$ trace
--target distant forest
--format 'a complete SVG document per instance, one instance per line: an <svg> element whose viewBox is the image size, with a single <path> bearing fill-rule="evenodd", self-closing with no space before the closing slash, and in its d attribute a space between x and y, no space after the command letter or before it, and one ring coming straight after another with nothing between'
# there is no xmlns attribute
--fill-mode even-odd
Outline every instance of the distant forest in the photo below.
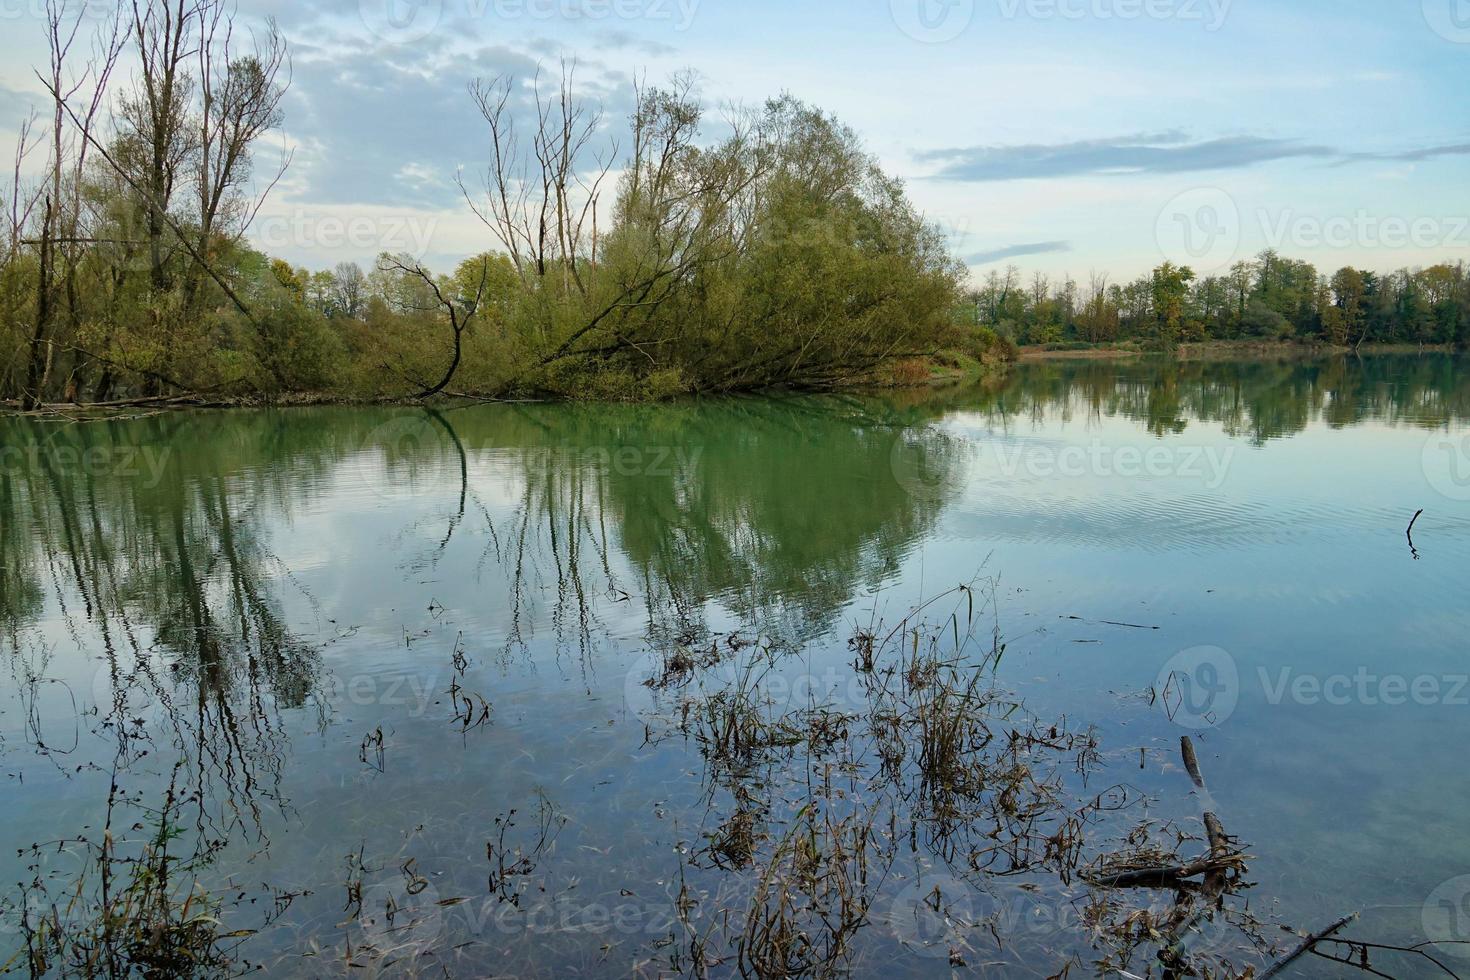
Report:
<svg viewBox="0 0 1470 980"><path fill-rule="evenodd" d="M977 323L1020 345L1079 343L1103 345L1128 341L1166 348L1183 342L1248 339L1309 341L1356 348L1365 343L1463 345L1470 341L1470 275L1464 262L1380 274L1347 266L1328 276L1311 264L1266 250L1252 261L1236 262L1225 275L1200 277L1191 268L1167 263L1133 281L1121 284L1095 273L1084 286L1070 279L1054 281L1038 273L1027 278L1015 267L989 273L968 298L968 312Z"/></svg>

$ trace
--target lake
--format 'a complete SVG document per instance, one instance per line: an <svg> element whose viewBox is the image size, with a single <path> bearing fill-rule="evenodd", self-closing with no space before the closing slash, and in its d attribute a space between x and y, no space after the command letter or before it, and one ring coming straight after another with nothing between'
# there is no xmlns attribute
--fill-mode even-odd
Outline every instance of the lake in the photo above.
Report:
<svg viewBox="0 0 1470 980"><path fill-rule="evenodd" d="M1463 759L1470 737L1470 364L1445 354L1285 361L1044 361L974 387L853 395L746 397L651 406L484 404L426 410L358 407L148 414L107 422L0 420L0 759L3 883L0 960L13 973L104 974L126 954L167 973L265 969L271 976L875 975L1179 975L1181 961L1229 975L1263 968L1351 912L1361 916L1282 975L1368 975L1324 958L1368 955L1381 976L1470 974L1470 785ZM1202 854L1222 861L1190 886L1103 888L1108 874L1184 865ZM1231 841L1216 854L1204 818L1215 813ZM156 923L146 944L117 923L129 917ZM1185 736L1198 757L1198 786L1181 753Z"/></svg>

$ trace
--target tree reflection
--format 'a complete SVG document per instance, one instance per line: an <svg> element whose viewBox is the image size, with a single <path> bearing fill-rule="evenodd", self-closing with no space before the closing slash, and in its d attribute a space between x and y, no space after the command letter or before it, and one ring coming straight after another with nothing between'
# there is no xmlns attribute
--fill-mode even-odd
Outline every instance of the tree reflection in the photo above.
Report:
<svg viewBox="0 0 1470 980"><path fill-rule="evenodd" d="M364 562L395 593L408 590L410 572L431 571L442 600L475 613L510 657L567 659L587 671L608 647L686 648L715 631L755 631L770 649L792 648L835 631L856 601L890 582L965 487L967 448L933 422L967 412L1003 428L1024 420L1122 419L1160 437L1206 423L1259 445L1321 425L1345 427L1372 421L1428 428L1470 418L1470 389L1451 358L1384 357L1293 362L1042 362L974 387L858 397L761 397L647 406L501 405L438 409L328 409L232 414L173 414L77 424L0 420L0 637L28 719L62 711L96 739L47 739L45 724L13 735L67 779L100 779L107 828L129 806L165 813L158 834L185 828L196 857L214 857L227 841L269 845L272 808L291 809L283 790L293 734L309 727L324 697L321 621L365 615L363 606L324 608L271 546L292 533L299 513L324 501L333 514L370 515L321 547L335 577ZM724 836L734 860L757 806L745 799ZM413 524L381 552L371 530L396 518ZM63 676L74 697L51 701L42 686ZM152 789L168 793L162 811L143 798ZM76 665L101 669L95 680Z"/></svg>
<svg viewBox="0 0 1470 980"><path fill-rule="evenodd" d="M1153 358L1134 361L1060 360L1025 363L1002 379L983 387L954 392L945 397L951 408L982 412L993 421L1067 419L1079 414L1095 419L1118 417L1133 420L1157 436L1182 433L1192 424L1215 423L1231 436L1245 438L1257 445L1300 433L1317 420L1338 428L1376 421L1430 428L1470 418L1470 381L1454 357L1393 355L1362 358L1342 356L1316 360L1181 361Z"/></svg>

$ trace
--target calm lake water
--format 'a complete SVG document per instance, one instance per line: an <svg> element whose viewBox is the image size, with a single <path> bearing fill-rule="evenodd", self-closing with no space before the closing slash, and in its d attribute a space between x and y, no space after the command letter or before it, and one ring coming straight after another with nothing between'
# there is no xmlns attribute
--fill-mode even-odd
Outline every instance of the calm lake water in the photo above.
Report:
<svg viewBox="0 0 1470 980"><path fill-rule="evenodd" d="M0 965L48 915L79 936L167 837L171 895L208 894L235 965L283 976L594 976L771 973L772 933L804 936L780 947L792 972L910 975L1162 975L1158 941L1128 942L1119 923L1170 920L1173 890L1094 890L1080 871L1148 841L1189 858L1206 850L1201 812L1214 811L1246 857L1222 909L1180 933L1199 962L1260 969L1295 944L1283 926L1309 933L1362 911L1341 936L1399 947L1430 941L1446 968L1469 972L1470 870L1465 746L1470 744L1470 364L1443 355L1278 363L1036 362L979 388L866 396L744 398L659 406L489 405L430 411L355 408L155 415L99 424L0 420L0 844ZM1374 949L1372 966L1388 976L1451 976L1423 957ZM981 701L951 758L925 738ZM1179 758L1181 736L1191 736L1208 790L1196 789ZM1310 955L1288 975L1365 976ZM915 681L921 649L935 673Z"/></svg>

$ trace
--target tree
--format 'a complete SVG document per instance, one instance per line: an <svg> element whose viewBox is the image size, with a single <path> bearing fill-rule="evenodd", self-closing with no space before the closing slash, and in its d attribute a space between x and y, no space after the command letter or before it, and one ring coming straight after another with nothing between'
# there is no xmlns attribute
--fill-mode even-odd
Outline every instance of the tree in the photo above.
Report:
<svg viewBox="0 0 1470 980"><path fill-rule="evenodd" d="M360 317L364 309L367 293L367 278L360 266L355 263L345 262L337 265L330 275L330 283L328 289L332 313L337 316L353 319Z"/></svg>
<svg viewBox="0 0 1470 980"><path fill-rule="evenodd" d="M1163 347L1170 349L1177 345L1185 325L1188 286L1195 278L1195 273L1188 267L1178 267L1169 261L1153 271L1151 282L1151 295L1155 317L1156 336Z"/></svg>
<svg viewBox="0 0 1470 980"><path fill-rule="evenodd" d="M1360 347L1365 337L1366 318L1364 314L1363 307L1367 292L1367 280L1363 273L1350 267L1344 267L1333 276L1331 283L1335 313L1327 322L1331 325L1328 336L1329 342L1342 346L1353 339L1355 348Z"/></svg>
<svg viewBox="0 0 1470 980"><path fill-rule="evenodd" d="M438 309L442 310L448 318L452 332L453 354L451 362L440 381L420 392L416 397L420 399L430 398L445 390L451 382L460 365L463 354L463 335L469 328L479 310L484 297L489 275L490 263L484 260L479 261L477 270L469 273L468 278L473 280L473 292L461 292L455 288L455 280L438 280L422 265L406 256L384 256L379 267L386 272L399 274L422 283L433 297ZM466 277L466 270L462 269L458 279L462 284Z"/></svg>

